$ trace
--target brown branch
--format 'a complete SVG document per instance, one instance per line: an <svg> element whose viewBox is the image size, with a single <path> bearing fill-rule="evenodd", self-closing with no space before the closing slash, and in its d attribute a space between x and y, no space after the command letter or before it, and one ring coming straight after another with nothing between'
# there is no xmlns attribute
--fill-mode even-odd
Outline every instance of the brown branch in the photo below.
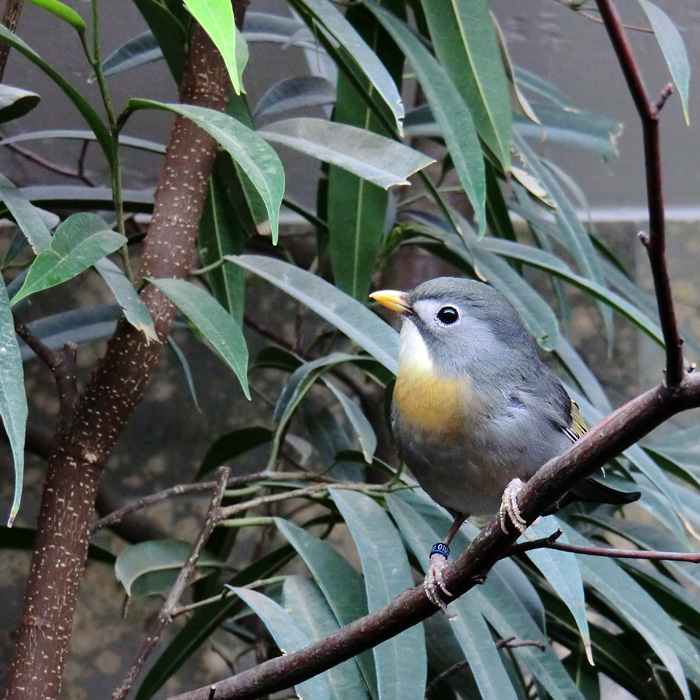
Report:
<svg viewBox="0 0 700 700"><path fill-rule="evenodd" d="M700 553L691 553L683 552L634 550L617 548L576 545L557 541L563 532L559 530L548 537L516 544L509 551L507 556L542 548L551 549L578 554L616 558L645 560L680 561L695 563L700 563Z"/></svg>
<svg viewBox="0 0 700 700"><path fill-rule="evenodd" d="M81 578L84 570L96 492L106 462L142 394L160 356L162 343L148 342L143 334L121 319L83 394L78 398L71 423L58 429L47 471L22 616L7 681L6 700L57 700L59 693ZM162 174L156 190L153 216L145 242L141 271L142 276L183 278L188 272L217 144L190 121L177 117L171 131ZM180 102L222 110L227 103L229 83L224 63L203 30L194 28L190 53L180 91ZM174 306L152 286L142 295L162 342L168 334L174 318Z"/></svg>
<svg viewBox="0 0 700 700"><path fill-rule="evenodd" d="M665 88L658 101L651 101L646 94L640 71L624 32L623 26L613 7L613 0L595 0L617 57L642 124L644 147L650 234L646 246L653 278L662 331L666 349L666 383L670 388L678 387L683 377L682 339L679 334L665 253L665 222L662 181L659 128L659 113L670 93L670 85Z"/></svg>
<svg viewBox="0 0 700 700"><path fill-rule="evenodd" d="M563 455L551 460L528 481L518 496L521 513L528 523L549 508L579 481L592 473L673 415L687 409L700 406L700 375L685 376L675 392L662 385L634 399L592 428ZM320 673L386 640L435 613L438 609L429 602L422 586L405 592L387 606L348 625L301 651L275 658L217 683L217 700L248 700L289 687ZM474 586L511 548L519 533L504 534L501 530L498 517L494 517L453 565L445 569L445 584L455 597L446 599L447 604ZM209 686L175 696L172 700L208 700Z"/></svg>
<svg viewBox="0 0 700 700"><path fill-rule="evenodd" d="M76 372L77 344L70 342L65 344L63 351L54 350L45 344L21 321L14 316L14 325L16 333L48 368L52 372L58 391L60 403L61 417L62 422L70 419L77 397L77 377Z"/></svg>
<svg viewBox="0 0 700 700"><path fill-rule="evenodd" d="M182 495L194 494L211 491L216 482L210 481L187 484L180 484L146 496L118 509L94 523L91 529L91 535L106 527L110 527L125 517L137 511L168 499ZM317 478L313 474L306 472L285 472L263 471L252 474L232 477L228 480L227 488L238 488L266 480L287 481Z"/></svg>
<svg viewBox="0 0 700 700"><path fill-rule="evenodd" d="M194 572L196 564L219 519L218 511L225 491L227 481L230 471L230 467L220 467L210 504L202 526L185 563L180 572L167 598L157 616L152 624L147 637L136 659L130 668L121 684L112 694L112 700L122 700L127 697L133 684L159 640L164 630L174 618L173 612L176 608L177 604Z"/></svg>
<svg viewBox="0 0 700 700"><path fill-rule="evenodd" d="M23 5L23 0L6 0L5 6L2 19L2 24L10 31L14 33L18 25ZM3 82L5 69L10 50L10 45L4 42L0 42L0 83Z"/></svg>

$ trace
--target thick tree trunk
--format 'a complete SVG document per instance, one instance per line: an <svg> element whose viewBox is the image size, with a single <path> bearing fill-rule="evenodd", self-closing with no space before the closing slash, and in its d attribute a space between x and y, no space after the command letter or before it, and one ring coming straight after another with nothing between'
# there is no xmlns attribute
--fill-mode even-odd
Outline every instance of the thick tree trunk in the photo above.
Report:
<svg viewBox="0 0 700 700"><path fill-rule="evenodd" d="M58 698L80 581L83 573L96 492L104 466L124 426L141 397L162 349L162 343L146 342L145 336L121 319L104 355L69 420L64 420L54 442L47 473L21 621L13 659L8 676L7 700L51 700ZM216 148L214 140L189 121L178 116L172 130L161 178L156 192L154 214L145 245L141 275L155 277L185 277L188 271ZM220 56L205 33L197 28L193 34L191 55L180 92L181 102L223 110L230 85ZM149 287L143 297L155 322L161 342L168 334L174 317L174 307L158 290Z"/></svg>

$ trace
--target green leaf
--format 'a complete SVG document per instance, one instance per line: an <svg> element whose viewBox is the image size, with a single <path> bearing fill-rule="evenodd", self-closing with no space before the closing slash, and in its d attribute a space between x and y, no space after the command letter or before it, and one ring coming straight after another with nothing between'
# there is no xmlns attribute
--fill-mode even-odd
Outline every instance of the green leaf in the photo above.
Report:
<svg viewBox="0 0 700 700"><path fill-rule="evenodd" d="M313 642L319 641L340 628L327 602L316 585L301 576L287 576L283 586L284 608L288 611L297 628ZM331 698L346 700L367 700L368 694L356 663L351 659L338 664L324 673L328 682Z"/></svg>
<svg viewBox="0 0 700 700"><path fill-rule="evenodd" d="M181 669L186 660L196 651L223 622L242 607L241 601L236 596L230 596L196 610L154 663L146 675L136 695L136 700L146 700L152 697L161 686L176 672ZM266 578L275 573L292 558L294 551L288 544L254 561L234 576L228 583L233 586L243 586L258 580Z"/></svg>
<svg viewBox="0 0 700 700"><path fill-rule="evenodd" d="M460 598L450 604L450 610L457 613L457 618L451 621L450 626L458 641L469 664L482 697L503 700L513 700L517 697L511 684L493 640L483 619L480 606L476 606L469 596ZM390 511L408 545L422 566L427 562L426 554L431 543L442 539L410 504L401 495L389 494L386 499Z"/></svg>
<svg viewBox="0 0 700 700"><path fill-rule="evenodd" d="M38 94L4 84L0 84L0 122L3 123L22 117L36 107L41 99Z"/></svg>
<svg viewBox="0 0 700 700"><path fill-rule="evenodd" d="M679 30L664 11L648 0L638 0L647 17L656 36L660 48L663 54L674 82L679 92L686 122L689 123L688 99L691 68L686 48Z"/></svg>
<svg viewBox="0 0 700 700"><path fill-rule="evenodd" d="M356 433L358 437L364 459L368 464L372 462L377 445L377 438L372 425L361 409L347 394L336 387L329 381L325 379L325 384L337 399Z"/></svg>
<svg viewBox="0 0 700 700"><path fill-rule="evenodd" d="M235 320L209 293L187 281L175 279L149 279L146 280L162 291L178 308L214 347L236 375L240 382L246 398L250 399L247 377L248 350L240 326Z"/></svg>
<svg viewBox="0 0 700 700"><path fill-rule="evenodd" d="M230 0L183 0L188 9L210 37L222 56L232 82L235 93L240 94L243 90L240 77L244 66L237 65L236 44L236 28L232 6Z"/></svg>
<svg viewBox="0 0 700 700"><path fill-rule="evenodd" d="M115 575L126 591L127 596L134 598L157 594L166 596L191 552L191 544L185 541L172 539L142 542L128 547L117 558L115 565ZM195 571L195 576L188 580L192 582L209 574L222 567L223 563L205 549L200 556Z"/></svg>
<svg viewBox="0 0 700 700"><path fill-rule="evenodd" d="M51 247L52 235L43 220L38 210L9 179L0 173L0 197L14 218L17 224L31 245L35 253L38 254Z"/></svg>
<svg viewBox="0 0 700 700"><path fill-rule="evenodd" d="M24 447L26 424L28 413L21 356L14 328L14 322L4 281L0 278L0 416L10 445L14 463L15 483L13 501L8 521L8 527L11 527L19 509L22 491L24 468Z"/></svg>
<svg viewBox="0 0 700 700"><path fill-rule="evenodd" d="M403 22L376 4L367 4L368 8L373 12L410 62L424 92L431 110L440 128L458 174L475 212L481 235L485 232L486 221L485 208L486 187L484 162L473 118L457 89L443 68Z"/></svg>
<svg viewBox="0 0 700 700"><path fill-rule="evenodd" d="M238 587L230 587L261 619L274 639L279 649L284 654L300 650L310 644L309 638L297 628L292 617L281 606L271 599L257 591ZM322 673L296 685L296 693L305 700L326 700L330 697L326 673Z"/></svg>
<svg viewBox="0 0 700 700"><path fill-rule="evenodd" d="M246 452L269 442L272 438L272 431L268 428L260 426L252 426L230 432L217 439L207 451L198 470L196 478L200 478L205 474Z"/></svg>
<svg viewBox="0 0 700 700"><path fill-rule="evenodd" d="M315 312L353 340L395 375L398 365L398 334L375 314L362 304L319 277L296 266L273 258L251 255L227 256L227 260L248 270L267 280Z"/></svg>
<svg viewBox="0 0 700 700"><path fill-rule="evenodd" d="M498 42L486 0L444 0L436 3L432 0L422 0L421 4L427 21L436 55L471 112L478 133L497 158L505 172L510 169L510 151L513 124L508 83Z"/></svg>
<svg viewBox="0 0 700 700"><path fill-rule="evenodd" d="M242 253L245 233L232 202L228 199L222 179L216 169L210 180L210 186L199 227L198 244L202 265L207 266L220 261L225 255ZM236 320L239 324L243 324L245 285L243 270L229 265L222 265L207 274L207 279L215 298Z"/></svg>
<svg viewBox="0 0 700 700"><path fill-rule="evenodd" d="M576 555L569 552L558 551L552 549L542 548L531 550L526 553L528 557L540 571L571 612L578 629L588 662L594 665L591 647L590 633L586 616L586 606L582 578ZM539 521L528 528L528 533L536 539L549 537L559 529L558 520L552 515L542 517ZM565 534L558 541L566 543Z"/></svg>
<svg viewBox="0 0 700 700"><path fill-rule="evenodd" d="M53 66L38 55L34 50L15 34L7 29L4 25L0 24L0 39L26 57L41 70L64 92L81 114L94 133L101 147L108 164L112 165L113 157L113 147L112 136L108 128L102 121L99 115L81 93L72 86Z"/></svg>
<svg viewBox="0 0 700 700"><path fill-rule="evenodd" d="M268 141L280 144L343 168L385 189L395 185L409 185L407 177L435 161L423 154L396 141L360 128L313 118L299 117L268 124L257 133Z"/></svg>
<svg viewBox="0 0 700 700"><path fill-rule="evenodd" d="M32 3L47 10L68 23L76 29L80 34L84 34L86 30L86 26L84 21L81 16L69 7L57 0L28 0Z"/></svg>
<svg viewBox="0 0 700 700"><path fill-rule="evenodd" d="M0 146L29 141L51 139L73 139L83 141L96 141L95 135L92 131L75 129L47 129L26 132L17 134L3 138L0 142ZM161 143L121 134L119 136L119 145L148 151L154 153L165 154L165 145Z"/></svg>
<svg viewBox="0 0 700 700"><path fill-rule="evenodd" d="M367 600L362 577L349 565L347 561L330 546L300 527L282 518L275 518L275 523L280 532L295 549L309 569L335 616L338 623L342 626L367 614ZM378 698L376 689L377 685L376 673L371 652L365 652L354 658L374 698Z"/></svg>
<svg viewBox="0 0 700 700"><path fill-rule="evenodd" d="M292 5L296 7L304 17L309 16L313 19L311 25L332 36L365 76L393 115L396 131L402 136L402 122L405 113L403 104L395 82L376 53L368 46L357 31L329 0L293 0Z"/></svg>
<svg viewBox="0 0 700 700"><path fill-rule="evenodd" d="M146 31L131 39L126 42L107 57L103 62L101 67L104 77L114 76L151 63L163 59L163 53L152 31ZM95 78L91 76L90 82L94 82Z"/></svg>
<svg viewBox="0 0 700 700"><path fill-rule="evenodd" d="M109 287L118 303L124 311L126 318L133 327L143 332L148 341L158 342L158 337L155 331L153 320L136 290L120 268L106 257L95 263L94 267Z"/></svg>
<svg viewBox="0 0 700 700"><path fill-rule="evenodd" d="M336 98L335 86L325 78L314 76L296 76L284 80L274 85L264 93L257 103L252 115L257 119L268 117L287 111L304 108L330 105L334 103Z"/></svg>
<svg viewBox="0 0 700 700"><path fill-rule="evenodd" d="M369 612L374 611L390 603L400 594L414 585L407 557L396 529L384 510L369 496L356 492L335 490L331 489L330 493L349 529L359 553L365 581ZM423 700L427 670L427 663L424 634L421 626L414 626L374 648L379 693L381 700Z"/></svg>
<svg viewBox="0 0 700 700"><path fill-rule="evenodd" d="M102 218L92 213L79 213L71 216L58 227L48 249L43 250L36 258L30 267L23 285L13 298L12 305L16 304L22 298L70 280L91 266L105 256L117 250L126 243L126 238L111 230Z"/></svg>
<svg viewBox="0 0 700 700"><path fill-rule="evenodd" d="M639 632L670 673L684 698L690 698L686 677L697 685L700 681L700 658L696 649L664 610L626 573L613 560L603 557L579 557L579 563L584 579L588 585L593 586L633 628ZM592 544L571 527L561 522L562 528L573 544L586 546Z"/></svg>
<svg viewBox="0 0 700 700"><path fill-rule="evenodd" d="M192 105L167 104L148 100L130 100L129 106L132 110L152 108L171 111L188 118L212 136L232 156L252 182L264 201L269 219L273 243L276 243L278 235L278 218L285 185L284 171L282 165L274 151L259 134L246 127L234 118L214 110Z"/></svg>

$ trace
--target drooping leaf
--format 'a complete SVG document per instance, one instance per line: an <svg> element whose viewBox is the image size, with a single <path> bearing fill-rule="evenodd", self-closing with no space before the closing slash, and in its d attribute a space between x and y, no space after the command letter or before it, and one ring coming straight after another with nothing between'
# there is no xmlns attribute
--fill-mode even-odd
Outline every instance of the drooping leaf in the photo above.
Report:
<svg viewBox="0 0 700 700"><path fill-rule="evenodd" d="M127 319L137 330L142 331L148 340L157 342L158 340L153 321L145 305L132 284L124 274L120 268L107 258L104 258L95 263L94 267L109 287L117 301L123 310Z"/></svg>
<svg viewBox="0 0 700 700"><path fill-rule="evenodd" d="M96 137L92 131L76 129L47 129L20 133L0 139L0 146L36 140L55 139L61 139L87 141L95 141ZM126 146L160 154L165 154L165 145L161 143L131 136L119 134L119 146ZM29 188L23 188L24 192Z"/></svg>
<svg viewBox="0 0 700 700"><path fill-rule="evenodd" d="M163 58L163 52L152 31L149 30L127 41L107 57L102 64L102 72L105 77L117 75L142 66L150 64ZM95 81L93 76L90 81Z"/></svg>
<svg viewBox="0 0 700 700"><path fill-rule="evenodd" d="M410 62L424 92L433 115L441 130L454 165L476 214L480 233L484 234L486 225L485 206L486 189L483 156L472 116L457 89L443 68L404 23L378 5L368 4L369 9L373 12Z"/></svg>
<svg viewBox="0 0 700 700"><path fill-rule="evenodd" d="M295 524L281 518L275 518L275 523L280 532L295 549L310 571L340 625L344 625L367 614L367 601L362 577L350 566L346 560L329 545ZM355 658L362 674L375 700L378 698L376 672L371 652L364 652Z"/></svg>
<svg viewBox="0 0 700 700"><path fill-rule="evenodd" d="M231 3L227 0L183 0L185 4L197 21L207 33L221 54L232 82L235 93L239 94L243 91L241 77L243 66L238 65L236 51L236 27Z"/></svg>
<svg viewBox="0 0 700 700"><path fill-rule="evenodd" d="M5 84L0 84L0 123L7 122L22 117L36 107L41 99L38 94Z"/></svg>
<svg viewBox="0 0 700 700"><path fill-rule="evenodd" d="M14 218L21 231L26 237L37 255L51 246L52 235L36 208L9 179L0 173L0 197Z"/></svg>
<svg viewBox="0 0 700 700"><path fill-rule="evenodd" d="M346 169L385 189L395 185L407 185L409 176L433 162L433 159L398 142L360 128L313 118L298 117L269 124L257 132L268 141L278 143Z"/></svg>
<svg viewBox="0 0 700 700"><path fill-rule="evenodd" d="M207 451L197 472L197 478L200 478L207 473L244 453L268 442L272 439L272 431L268 428L260 426L252 426L233 431L222 436L215 441Z"/></svg>
<svg viewBox="0 0 700 700"><path fill-rule="evenodd" d="M136 694L136 700L149 700L157 691L209 637L226 619L242 608L241 600L235 596L229 596L195 611L158 658L148 672ZM256 560L233 577L228 583L233 586L243 586L258 580L266 578L275 573L292 558L294 551L288 544Z"/></svg>
<svg viewBox="0 0 700 700"><path fill-rule="evenodd" d="M247 175L260 194L267 210L273 242L276 243L278 234L278 218L285 185L284 170L274 150L255 132L249 129L232 117L214 110L192 105L166 104L148 100L130 100L131 110L152 108L172 111L188 118L211 135L222 147L226 149Z"/></svg>
<svg viewBox="0 0 700 700"><path fill-rule="evenodd" d="M14 322L4 281L0 278L0 415L6 435L9 440L14 463L15 483L13 501L7 525L11 527L19 509L22 491L24 468L24 447L26 424L28 413L21 356L14 328Z"/></svg>
<svg viewBox="0 0 700 700"><path fill-rule="evenodd" d="M497 158L505 171L510 170L510 155L512 128L512 113L507 80L501 53L489 10L489 3L485 0L446 0L442 2L423 0L421 4L427 21L436 55L471 112L478 133Z"/></svg>
<svg viewBox="0 0 700 700"><path fill-rule="evenodd" d="M638 0L650 23L665 59L674 82L678 90L683 107L686 123L689 123L689 114L688 105L690 74L690 62L682 36L676 26L665 12L649 0Z"/></svg>
<svg viewBox="0 0 700 700"><path fill-rule="evenodd" d="M47 10L56 16L65 21L76 29L80 34L84 34L86 30L86 26L84 21L80 15L72 9L63 3L56 0L29 0L34 4Z"/></svg>
<svg viewBox="0 0 700 700"><path fill-rule="evenodd" d="M330 35L338 42L344 51L355 63L357 67L369 81L393 116L396 132L402 136L402 121L405 113L403 103L395 82L377 55L365 42L349 21L327 0L293 0L292 5L296 7L304 17L308 16L321 31Z"/></svg>
<svg viewBox="0 0 700 700"><path fill-rule="evenodd" d="M198 247L202 263L205 266L221 261L225 255L242 253L245 233L235 212L233 204L228 198L221 176L215 167L211 177L209 190L200 222L198 237ZM220 265L206 275L213 294L219 303L242 325L243 319L245 287L242 270L229 265Z"/></svg>
<svg viewBox="0 0 700 700"><path fill-rule="evenodd" d="M110 229L101 217L90 213L79 213L71 216L57 228L48 248L39 253L29 269L24 284L13 298L12 305L16 304L22 298L70 280L107 255L115 251L126 243L126 238Z"/></svg>
<svg viewBox="0 0 700 700"><path fill-rule="evenodd" d="M130 598L134 598L157 594L166 596L191 552L191 544L185 541L172 539L142 542L128 547L117 558L115 565L115 574ZM214 555L204 550L199 558L192 581L212 573L224 565Z"/></svg>
<svg viewBox="0 0 700 700"><path fill-rule="evenodd" d="M288 612L277 603L268 597L257 591L233 586L231 590L237 594L261 619L271 634L280 650L284 653L291 653L310 645L310 640L295 624L293 619ZM325 672L295 685L297 693L304 700L326 700L330 697L328 683Z"/></svg>
<svg viewBox="0 0 700 700"><path fill-rule="evenodd" d="M398 362L398 334L388 325L366 307L339 290L319 277L291 264L275 259L262 256L244 255L242 256L227 256L228 260L262 277L305 305L348 336L392 372L396 373Z"/></svg>
<svg viewBox="0 0 700 700"><path fill-rule="evenodd" d="M339 626L327 602L316 585L301 576L288 576L283 585L284 606L299 629L313 642L319 641L330 634L338 630ZM351 659L334 666L325 673L329 685L330 697L346 700L367 700L368 694L356 663Z"/></svg>
<svg viewBox="0 0 700 700"><path fill-rule="evenodd" d="M248 352L246 343L239 325L212 296L202 289L187 281L175 279L148 279L148 281L162 291L178 308L213 346L233 371L239 380L246 398L250 399L247 378L247 370Z"/></svg>
<svg viewBox="0 0 700 700"><path fill-rule="evenodd" d="M367 463L371 463L377 446L377 438L372 425L360 408L347 394L336 387L333 383L326 379L324 382L338 400L346 416L350 422L359 440L363 456Z"/></svg>
<svg viewBox="0 0 700 700"><path fill-rule="evenodd" d="M258 119L272 116L282 112L296 109L327 105L331 104L335 101L336 93L334 86L324 78L313 76L296 76L284 80L274 85L262 95L253 111L253 116Z"/></svg>
<svg viewBox="0 0 700 700"><path fill-rule="evenodd" d="M590 664L594 664L592 653L590 634L587 617L582 578L576 555L569 552L564 552L551 549L542 548L529 551L527 555L543 575L568 608L574 619L582 641L587 659ZM542 517L540 521L528 528L528 534L536 539L549 537L559 529L558 520L552 515Z"/></svg>
<svg viewBox="0 0 700 700"><path fill-rule="evenodd" d="M397 530L382 507L367 495L349 491L331 490L331 495L350 531L361 560L370 612L389 604L401 593L413 585L409 564ZM374 648L374 654L380 699L385 700L423 700L427 667L424 635L421 626L415 626Z"/></svg>

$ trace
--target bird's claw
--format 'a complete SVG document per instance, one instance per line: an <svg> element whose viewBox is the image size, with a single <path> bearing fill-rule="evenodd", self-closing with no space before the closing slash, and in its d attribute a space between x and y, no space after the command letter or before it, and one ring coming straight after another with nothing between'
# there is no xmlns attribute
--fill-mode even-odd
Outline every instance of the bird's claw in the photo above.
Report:
<svg viewBox="0 0 700 700"><path fill-rule="evenodd" d="M513 526L523 535L527 528L527 522L521 515L519 506L517 500L517 495L524 485L524 482L518 478L513 478L506 487L503 494L501 506L499 512L499 522L502 530L505 534L509 534L506 525L506 518L510 521Z"/></svg>
<svg viewBox="0 0 700 700"><path fill-rule="evenodd" d="M448 610L438 591L442 591L447 596L452 597L452 594L446 587L443 576L443 571L448 565L446 557L442 554L435 553L430 556L429 564L423 585L427 597L435 606L440 608L449 617L456 617Z"/></svg>

